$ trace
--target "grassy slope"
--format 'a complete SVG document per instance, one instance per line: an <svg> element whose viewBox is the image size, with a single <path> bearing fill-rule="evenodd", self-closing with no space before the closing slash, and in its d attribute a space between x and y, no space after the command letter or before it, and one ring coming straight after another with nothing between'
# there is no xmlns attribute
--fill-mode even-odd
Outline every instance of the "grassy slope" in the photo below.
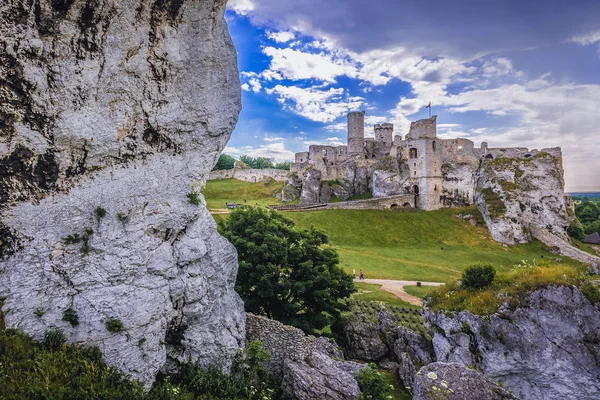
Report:
<svg viewBox="0 0 600 400"><path fill-rule="evenodd" d="M358 292L352 295L354 299L369 302L373 301L377 302L380 301L390 305L409 308L419 308L408 303L400 299L396 295L381 289L381 285L364 283L362 282L354 282Z"/></svg>
<svg viewBox="0 0 600 400"><path fill-rule="evenodd" d="M236 202L239 204L254 205L254 203L264 206L281 203L274 195L281 192L283 182L272 181L265 183L261 182L255 183L251 183L233 179L225 179L223 180L216 180L208 181L206 186L202 191L207 203L208 209L226 209L226 202Z"/></svg>
<svg viewBox="0 0 600 400"><path fill-rule="evenodd" d="M331 244L339 251L341 264L348 273L363 268L366 278L399 279L444 282L452 278L458 278L465 267L476 262L490 262L500 271L509 269L520 261L555 257L544 250L545 246L537 241L525 245L503 246L492 240L486 228L473 226L461 219L456 218L456 214L477 213L476 208L466 209L447 209L425 212L399 212L372 210L335 210L285 213L299 226L306 227L313 225L327 233ZM256 202L262 205L279 203L276 198L270 197L281 183L271 183L266 186L261 183L248 183L235 180L209 181L204 191L209 208L223 208L226 201L243 201L245 195L249 204ZM562 257L566 264L576 264L572 260ZM217 220L227 216L215 215Z"/></svg>

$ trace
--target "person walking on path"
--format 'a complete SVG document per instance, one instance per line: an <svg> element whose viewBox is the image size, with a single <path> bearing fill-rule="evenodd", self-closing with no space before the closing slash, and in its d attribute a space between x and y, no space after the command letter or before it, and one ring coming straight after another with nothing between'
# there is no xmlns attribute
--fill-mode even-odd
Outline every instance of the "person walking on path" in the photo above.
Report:
<svg viewBox="0 0 600 400"><path fill-rule="evenodd" d="M364 274L362 269L360 269L359 278L359 280L364 280Z"/></svg>

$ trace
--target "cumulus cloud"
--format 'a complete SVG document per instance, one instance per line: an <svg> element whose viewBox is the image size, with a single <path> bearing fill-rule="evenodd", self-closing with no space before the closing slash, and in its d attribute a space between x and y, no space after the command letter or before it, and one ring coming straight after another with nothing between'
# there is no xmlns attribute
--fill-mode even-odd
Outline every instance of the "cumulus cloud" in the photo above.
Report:
<svg viewBox="0 0 600 400"><path fill-rule="evenodd" d="M292 111L311 120L321 122L330 122L352 110L356 110L365 105L364 98L353 96L349 96L345 90L341 88L331 88L327 90L312 88L302 88L294 86L290 86L276 85L274 88L266 89L266 93L276 95L279 102Z"/></svg>
<svg viewBox="0 0 600 400"><path fill-rule="evenodd" d="M594 44L598 42L600 42L600 30L596 30L598 31L589 32L585 34L581 35L578 35L571 37L570 41L581 45L589 45Z"/></svg>
<svg viewBox="0 0 600 400"><path fill-rule="evenodd" d="M278 43L286 43L292 41L295 37L295 33L287 31L283 31L275 32L269 31L266 33L268 38Z"/></svg>

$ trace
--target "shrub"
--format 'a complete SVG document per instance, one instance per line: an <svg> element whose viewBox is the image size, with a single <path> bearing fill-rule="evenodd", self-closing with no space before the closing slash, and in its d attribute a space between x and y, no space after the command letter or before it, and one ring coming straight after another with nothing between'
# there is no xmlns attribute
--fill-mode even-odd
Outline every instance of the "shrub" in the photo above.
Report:
<svg viewBox="0 0 600 400"><path fill-rule="evenodd" d="M487 287L492 283L495 277L496 272L493 266L489 264L475 264L465 269L462 274L462 286L467 289L471 290L475 290Z"/></svg>
<svg viewBox="0 0 600 400"><path fill-rule="evenodd" d="M578 221L573 221L570 225L567 230L567 232L570 237L580 241L584 240L586 237L583 227Z"/></svg>
<svg viewBox="0 0 600 400"><path fill-rule="evenodd" d="M184 364L178 374L164 379L155 385L148 396L153 399L187 399L195 398L216 400L220 399L235 400L271 400L277 394L273 384L269 379L265 369L266 364L270 358L270 353L263 348L261 341L254 341L247 344L246 348L238 353L232 364L231 373L228 375L223 372L222 364L214 364L205 369L196 364ZM178 397L170 397L175 393Z"/></svg>
<svg viewBox="0 0 600 400"><path fill-rule="evenodd" d="M41 319L46 312L44 308L41 306L37 306L34 311L34 315L39 319Z"/></svg>
<svg viewBox="0 0 600 400"><path fill-rule="evenodd" d="M95 214L98 221L102 219L105 215L106 217L107 212L105 209L100 206L98 206L95 210Z"/></svg>
<svg viewBox="0 0 600 400"><path fill-rule="evenodd" d="M202 203L201 202L199 195L195 192L189 192L187 196L189 203L198 206Z"/></svg>
<svg viewBox="0 0 600 400"><path fill-rule="evenodd" d="M118 319L114 318L110 318L105 324L107 330L112 333L118 333L122 331L123 329L123 323Z"/></svg>
<svg viewBox="0 0 600 400"><path fill-rule="evenodd" d="M70 323L72 327L75 327L79 325L78 315L76 311L71 308L69 308L63 312L63 315L62 320Z"/></svg>
<svg viewBox="0 0 600 400"><path fill-rule="evenodd" d="M117 214L118 220L124 223L127 222L127 221L129 217L129 213L120 212Z"/></svg>
<svg viewBox="0 0 600 400"><path fill-rule="evenodd" d="M371 363L369 367L361 369L356 375L357 380L361 393L358 400L365 400L370 399L375 400L392 398L394 388L389 383L388 379L381 373L376 370L376 366Z"/></svg>
<svg viewBox="0 0 600 400"><path fill-rule="evenodd" d="M59 328L53 328L44 331L44 335L43 344L47 349L56 350L66 343L67 340L63 330Z"/></svg>

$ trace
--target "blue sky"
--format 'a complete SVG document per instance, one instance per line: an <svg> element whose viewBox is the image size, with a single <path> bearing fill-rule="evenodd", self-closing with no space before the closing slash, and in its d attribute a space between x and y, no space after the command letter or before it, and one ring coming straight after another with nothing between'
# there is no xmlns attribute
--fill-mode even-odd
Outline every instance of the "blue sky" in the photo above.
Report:
<svg viewBox="0 0 600 400"><path fill-rule="evenodd" d="M225 153L233 155L267 156L277 161L292 160L294 152L307 151L309 144L346 144L345 122L347 111L365 110L368 134L375 123L393 122L396 134L405 135L412 120L428 117L425 107L431 100L434 114L438 114L438 135L443 138L466 137L478 143L486 140L491 147L522 146L532 148L562 146L567 191L600 191L600 0L495 1L324 0L229 0L226 16L238 54L243 93L243 111Z"/></svg>

